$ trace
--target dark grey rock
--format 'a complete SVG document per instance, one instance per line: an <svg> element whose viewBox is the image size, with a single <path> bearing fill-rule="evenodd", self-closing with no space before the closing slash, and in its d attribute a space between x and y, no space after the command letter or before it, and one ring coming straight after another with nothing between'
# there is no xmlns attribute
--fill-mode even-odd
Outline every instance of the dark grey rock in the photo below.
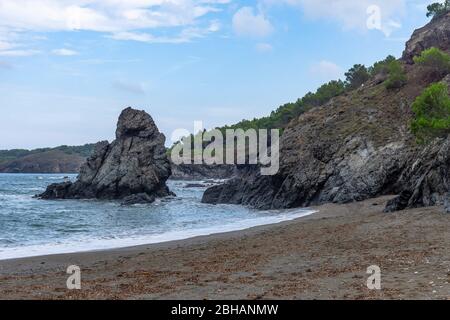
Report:
<svg viewBox="0 0 450 320"><path fill-rule="evenodd" d="M206 191L202 201L206 203L237 203L263 209L302 207L327 203L344 203L363 200L384 195L398 194L399 196L388 203L386 212L421 206L442 205L449 188L449 139L441 139L426 147L417 144L410 130L410 123L414 115L411 106L421 91L435 81L423 73L419 66L408 65L416 55L433 46L450 51L450 13L432 20L427 26L415 31L405 50L402 61L408 80L404 87L394 90L386 90L383 85L383 75L366 83L360 88L336 97L326 104L312 109L291 121L284 131L280 141L280 170L275 176L261 176L257 167L238 168L235 177L221 186L214 186ZM450 75L442 80L450 85Z"/></svg>
<svg viewBox="0 0 450 320"><path fill-rule="evenodd" d="M204 188L209 186L207 184L195 183L190 183L186 184L183 188Z"/></svg>
<svg viewBox="0 0 450 320"><path fill-rule="evenodd" d="M414 63L413 58L418 55L424 50L432 47L436 47L442 50L450 50L450 12L440 17L433 19L430 23L414 32L410 40L407 42L405 50L403 53L402 59L408 63L412 64Z"/></svg>
<svg viewBox="0 0 450 320"><path fill-rule="evenodd" d="M121 205L126 206L138 204L148 204L153 203L156 199L154 195L149 195L145 193L141 193L139 194L131 195L123 199Z"/></svg>
<svg viewBox="0 0 450 320"><path fill-rule="evenodd" d="M444 211L445 213L449 213L450 215L450 192L449 192L444 199Z"/></svg>
<svg viewBox="0 0 450 320"><path fill-rule="evenodd" d="M404 170L400 178L399 183L403 188L399 196L388 203L385 210L387 212L402 210L408 208L439 205L443 205L448 195L450 188L450 136L446 139L437 139L423 149L417 156L412 164Z"/></svg>
<svg viewBox="0 0 450 320"><path fill-rule="evenodd" d="M123 110L119 118L116 133L116 140L109 144L106 140L97 144L94 153L81 168L77 181L73 183L68 182L51 185L40 197L45 199L123 199L129 196L139 194L146 194L150 196L163 197L172 195L165 183L171 174L170 163L166 155L165 138L158 130L152 118L145 112L128 108Z"/></svg>
<svg viewBox="0 0 450 320"><path fill-rule="evenodd" d="M185 164L177 165L172 162L172 174L170 178L173 180L193 180L216 179L231 179L235 174L237 168L233 165L217 165L195 164Z"/></svg>

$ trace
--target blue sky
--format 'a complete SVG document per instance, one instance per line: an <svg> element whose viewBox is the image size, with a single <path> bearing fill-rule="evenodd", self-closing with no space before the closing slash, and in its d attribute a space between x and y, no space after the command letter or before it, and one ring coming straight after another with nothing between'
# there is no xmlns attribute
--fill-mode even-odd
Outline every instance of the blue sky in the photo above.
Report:
<svg viewBox="0 0 450 320"><path fill-rule="evenodd" d="M327 81L343 77L343 72L356 63L370 64L391 54L400 57L407 40L415 29L427 23L426 5L434 1L414 0L258 0L250 1L212 0L0 0L0 149L45 147L64 144L73 145L113 139L117 117L123 107L130 106L148 111L169 140L173 131L179 128L193 129L193 121L202 120L207 128L236 122L242 119L266 115L283 103L293 101Z"/></svg>

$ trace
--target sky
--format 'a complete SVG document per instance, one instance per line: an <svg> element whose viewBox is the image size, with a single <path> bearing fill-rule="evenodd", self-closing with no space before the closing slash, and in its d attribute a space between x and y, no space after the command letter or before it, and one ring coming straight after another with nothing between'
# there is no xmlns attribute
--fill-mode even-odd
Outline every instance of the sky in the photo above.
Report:
<svg viewBox="0 0 450 320"><path fill-rule="evenodd" d="M400 58L406 42L414 30L427 23L426 6L434 1L420 0L178 0L0 0L0 149L51 147L62 145L78 145L104 140L113 140L117 118L121 110L129 106L149 112L171 145L172 132L179 128L193 131L194 121L202 121L206 129L266 115L284 103L294 101L328 81L345 77L343 73L356 63L370 65L390 54Z"/></svg>

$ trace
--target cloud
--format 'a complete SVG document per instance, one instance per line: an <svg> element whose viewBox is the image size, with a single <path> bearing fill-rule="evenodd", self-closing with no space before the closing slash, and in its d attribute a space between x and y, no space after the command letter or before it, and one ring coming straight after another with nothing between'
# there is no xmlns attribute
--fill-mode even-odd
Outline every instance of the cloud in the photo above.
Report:
<svg viewBox="0 0 450 320"><path fill-rule="evenodd" d="M341 67L334 63L329 61L323 60L311 66L310 70L310 74L322 80L327 81L332 80L336 80L342 77L344 73L344 71Z"/></svg>
<svg viewBox="0 0 450 320"><path fill-rule="evenodd" d="M78 52L73 50L62 48L60 49L56 49L51 52L55 55L62 56L73 56L78 55Z"/></svg>
<svg viewBox="0 0 450 320"><path fill-rule="evenodd" d="M271 44L267 43L258 43L256 46L256 50L259 52L263 53L270 52L273 50L273 46Z"/></svg>
<svg viewBox="0 0 450 320"><path fill-rule="evenodd" d="M179 43L180 32L184 40L195 33L204 35L218 30L217 23L212 23L201 28L203 18L208 14L220 11L230 0L20 0L0 0L0 41L11 40L11 35L18 35L26 33L37 33L71 31L79 30L111 34L113 39L142 41L151 42L155 38L157 42L170 42L171 30L175 30L177 40L171 41ZM161 38L146 35L148 30L163 29L168 36Z"/></svg>
<svg viewBox="0 0 450 320"><path fill-rule="evenodd" d="M109 36L111 38L117 40L128 41L130 40L139 42L152 43L173 43L171 44L184 43L189 42L196 38L201 38L207 35L220 29L220 24L216 21L211 21L208 27L205 28L193 27L183 29L179 34L170 36L171 37L163 36L155 36L152 34L145 32L121 32L115 33Z"/></svg>
<svg viewBox="0 0 450 320"><path fill-rule="evenodd" d="M202 1L182 0L175 1L171 0L23 0L19 1L13 0L0 0L0 25L21 30L44 31L59 31L82 30L101 32L116 32L150 28L182 26L192 24L200 17L218 10L216 5L230 2L217 0Z"/></svg>
<svg viewBox="0 0 450 320"><path fill-rule="evenodd" d="M342 25L346 29L357 29L361 30L376 29L381 30L387 37L396 29L401 28L400 20L405 12L406 4L406 0L262 0L261 3L268 6L281 4L298 7L304 12L307 17L314 19L331 19L336 21ZM376 18L380 18L379 24L377 28L372 28L368 23L370 17L374 17L374 13ZM374 12L373 8L377 8L378 12Z"/></svg>
<svg viewBox="0 0 450 320"><path fill-rule="evenodd" d="M142 83L136 83L123 80L117 80L112 83L114 88L122 91L135 94L142 95L146 93L146 85Z"/></svg>
<svg viewBox="0 0 450 320"><path fill-rule="evenodd" d="M234 14L232 21L233 29L236 34L240 36L261 37L265 37L269 35L273 32L273 27L270 21L266 18L264 14L260 12L255 14L253 8L249 7L243 7Z"/></svg>
<svg viewBox="0 0 450 320"><path fill-rule="evenodd" d="M22 47L24 46L17 42L18 38L17 34L12 32L7 32L0 28L0 56L18 57L19 56L31 56L39 53L41 51Z"/></svg>
<svg viewBox="0 0 450 320"><path fill-rule="evenodd" d="M0 51L0 56L15 57L23 57L36 55L42 52L38 50L30 50L26 49L28 50L8 50Z"/></svg>

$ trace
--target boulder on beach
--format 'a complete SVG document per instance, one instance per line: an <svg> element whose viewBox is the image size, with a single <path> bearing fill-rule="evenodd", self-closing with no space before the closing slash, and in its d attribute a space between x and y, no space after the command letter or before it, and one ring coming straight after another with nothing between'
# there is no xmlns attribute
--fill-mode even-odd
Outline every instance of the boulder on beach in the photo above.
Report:
<svg viewBox="0 0 450 320"><path fill-rule="evenodd" d="M37 197L44 199L113 199L126 200L125 203L148 202L153 202L156 197L164 197L172 195L165 183L171 174L171 165L166 155L165 142L165 136L158 129L150 115L143 111L128 108L122 111L117 124L116 139L111 144L106 141L97 143L94 153L81 168L77 181L50 185L45 192Z"/></svg>

